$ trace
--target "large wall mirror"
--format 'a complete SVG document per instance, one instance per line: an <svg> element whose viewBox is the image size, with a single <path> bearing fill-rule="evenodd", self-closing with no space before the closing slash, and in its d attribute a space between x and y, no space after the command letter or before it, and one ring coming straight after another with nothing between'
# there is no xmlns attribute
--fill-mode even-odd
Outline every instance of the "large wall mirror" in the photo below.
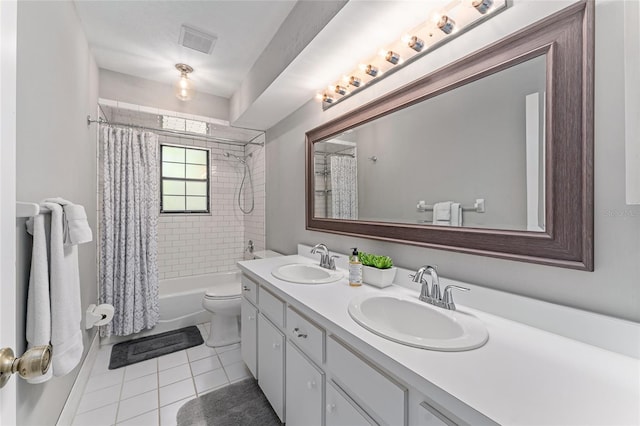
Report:
<svg viewBox="0 0 640 426"><path fill-rule="evenodd" d="M343 116L307 132L307 229L338 233L593 271L593 1L579 2L562 11Z"/></svg>

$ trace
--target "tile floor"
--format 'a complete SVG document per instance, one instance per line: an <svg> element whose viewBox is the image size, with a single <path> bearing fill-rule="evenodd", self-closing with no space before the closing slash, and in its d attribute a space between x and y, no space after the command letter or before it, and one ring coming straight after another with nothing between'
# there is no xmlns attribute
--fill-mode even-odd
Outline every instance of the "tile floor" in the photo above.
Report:
<svg viewBox="0 0 640 426"><path fill-rule="evenodd" d="M124 425L157 426L176 425L176 413L182 405L198 396L250 376L250 372L242 361L239 344L216 349L202 345L114 370L108 370L111 345L100 348L88 382L73 422L74 426ZM209 324L197 325L206 341Z"/></svg>

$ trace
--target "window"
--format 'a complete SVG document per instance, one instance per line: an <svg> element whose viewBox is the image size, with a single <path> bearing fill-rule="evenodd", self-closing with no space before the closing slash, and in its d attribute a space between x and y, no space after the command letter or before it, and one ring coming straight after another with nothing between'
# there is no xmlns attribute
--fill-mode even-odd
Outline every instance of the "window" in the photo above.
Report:
<svg viewBox="0 0 640 426"><path fill-rule="evenodd" d="M190 132L191 133L208 134L208 126L206 122L187 119L162 115L162 128L164 129L182 131Z"/></svg>
<svg viewBox="0 0 640 426"><path fill-rule="evenodd" d="M161 145L161 202L160 209L161 213L209 213L209 149L190 148L168 145Z"/></svg>

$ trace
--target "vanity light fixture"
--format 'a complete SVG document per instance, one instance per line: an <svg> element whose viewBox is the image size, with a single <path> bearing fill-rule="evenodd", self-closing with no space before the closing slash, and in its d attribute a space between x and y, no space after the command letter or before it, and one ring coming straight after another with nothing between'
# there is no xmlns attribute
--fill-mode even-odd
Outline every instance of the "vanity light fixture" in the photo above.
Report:
<svg viewBox="0 0 640 426"><path fill-rule="evenodd" d="M330 104L331 103L332 103L336 100L333 97L325 93L322 97L322 101Z"/></svg>
<svg viewBox="0 0 640 426"><path fill-rule="evenodd" d="M417 52L419 52L423 50L425 44L424 40L421 39L416 36L412 36L406 42L408 46L409 47Z"/></svg>
<svg viewBox="0 0 640 426"><path fill-rule="evenodd" d="M352 86L356 87L356 88L360 86L362 81L361 79L355 76L351 76L348 80L348 83Z"/></svg>
<svg viewBox="0 0 640 426"><path fill-rule="evenodd" d="M509 7L509 0L453 0L437 10L426 11L425 20L417 26L406 31L405 35L381 49L375 57L361 63L358 68L344 75L319 93L317 99L322 101L322 106L325 110L380 80L447 42Z"/></svg>
<svg viewBox="0 0 640 426"><path fill-rule="evenodd" d="M365 73L366 74L372 77L376 77L378 75L379 69L376 67L370 64L366 65L361 65L361 68Z"/></svg>
<svg viewBox="0 0 640 426"><path fill-rule="evenodd" d="M450 18L446 15L442 15L439 19L437 23L438 28L443 32L448 35L452 33L455 27L455 22Z"/></svg>
<svg viewBox="0 0 640 426"><path fill-rule="evenodd" d="M188 78L188 74L194 71L192 67L186 64L179 63L174 66L182 74L175 86L175 93L177 98L183 101L187 101L192 99L195 92L193 82Z"/></svg>
<svg viewBox="0 0 640 426"><path fill-rule="evenodd" d="M335 93L339 94L340 95L344 95L347 93L347 89L343 86L339 85L335 85L333 89Z"/></svg>
<svg viewBox="0 0 640 426"><path fill-rule="evenodd" d="M385 60L390 63L394 65L398 64L400 60L400 58L399 54L393 51L389 50L385 55Z"/></svg>
<svg viewBox="0 0 640 426"><path fill-rule="evenodd" d="M472 2L472 6L481 14L486 14L493 4L493 0L473 0Z"/></svg>

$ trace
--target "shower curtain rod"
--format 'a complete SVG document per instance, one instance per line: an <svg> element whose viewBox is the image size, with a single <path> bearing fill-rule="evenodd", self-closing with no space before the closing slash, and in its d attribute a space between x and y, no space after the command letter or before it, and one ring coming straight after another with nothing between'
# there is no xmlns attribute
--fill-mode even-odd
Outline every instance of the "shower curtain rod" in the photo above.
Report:
<svg viewBox="0 0 640 426"><path fill-rule="evenodd" d="M315 151L314 154L317 154L327 156L348 156L354 158L355 158L355 154L342 153L336 152L330 153L332 152Z"/></svg>
<svg viewBox="0 0 640 426"><path fill-rule="evenodd" d="M249 141L248 142L216 137L194 133L183 131L157 128L125 123L113 122L105 120L100 116L97 120L93 119L88 114L87 119L87 125L94 123L109 125L120 126L152 131L161 133L165 133L184 136L194 139L196 139L230 145L244 145L242 146L251 145L264 146L264 143L258 142L253 142L265 132L256 136Z"/></svg>

